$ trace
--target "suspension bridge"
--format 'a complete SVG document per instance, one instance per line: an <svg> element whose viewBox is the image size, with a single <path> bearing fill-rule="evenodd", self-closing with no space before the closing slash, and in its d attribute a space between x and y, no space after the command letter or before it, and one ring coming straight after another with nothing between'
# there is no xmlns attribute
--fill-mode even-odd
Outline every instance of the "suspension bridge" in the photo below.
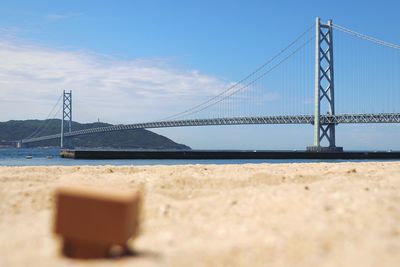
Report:
<svg viewBox="0 0 400 267"><path fill-rule="evenodd" d="M63 147L64 138L82 135L139 129L174 127L267 124L303 124L312 125L314 129L314 143L306 149L310 151L342 151L342 147L337 146L335 128L340 124L400 123L400 46L349 29L335 24L330 20L323 24L318 17L315 23L298 36L287 46L269 60L254 71L225 90L209 98L182 111L157 121L109 126L75 131L71 130L72 114L72 91L62 93L62 114L61 133L43 136L32 135L19 143L23 144L59 138ZM334 31L335 33L335 54L334 51Z"/></svg>

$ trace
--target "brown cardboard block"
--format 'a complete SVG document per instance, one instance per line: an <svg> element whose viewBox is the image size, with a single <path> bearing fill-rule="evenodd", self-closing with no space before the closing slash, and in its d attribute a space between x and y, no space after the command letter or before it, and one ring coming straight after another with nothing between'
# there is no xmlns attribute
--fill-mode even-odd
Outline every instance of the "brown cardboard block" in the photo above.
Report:
<svg viewBox="0 0 400 267"><path fill-rule="evenodd" d="M110 245L101 243L92 242L84 240L76 240L68 238L63 238L62 251L63 255L68 257L79 258L95 258L108 257L110 250Z"/></svg>
<svg viewBox="0 0 400 267"><path fill-rule="evenodd" d="M128 239L134 237L138 234L141 197L139 191L129 191L105 189L77 186L66 186L59 188L56 192L55 232L63 237L63 252L66 256L83 258L100 257L107 256L109 248L114 245L125 247Z"/></svg>

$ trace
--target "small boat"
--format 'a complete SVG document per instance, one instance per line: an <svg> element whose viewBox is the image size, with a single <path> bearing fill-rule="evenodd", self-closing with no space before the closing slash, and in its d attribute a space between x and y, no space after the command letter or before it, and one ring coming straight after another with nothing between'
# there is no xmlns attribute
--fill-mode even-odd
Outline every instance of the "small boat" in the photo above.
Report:
<svg viewBox="0 0 400 267"><path fill-rule="evenodd" d="M47 156L47 159L53 159L53 156L49 156L51 155Z"/></svg>
<svg viewBox="0 0 400 267"><path fill-rule="evenodd" d="M30 155L29 155L24 158L28 159L30 159L34 158Z"/></svg>

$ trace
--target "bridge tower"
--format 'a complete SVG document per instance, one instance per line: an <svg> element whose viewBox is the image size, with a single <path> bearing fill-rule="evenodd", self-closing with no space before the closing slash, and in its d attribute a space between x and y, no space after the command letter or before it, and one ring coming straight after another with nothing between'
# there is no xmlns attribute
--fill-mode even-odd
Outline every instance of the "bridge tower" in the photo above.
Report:
<svg viewBox="0 0 400 267"><path fill-rule="evenodd" d="M315 84L314 128L314 141L313 146L308 147L307 150L312 151L333 151L343 151L343 147L337 147L335 143L335 123L321 123L321 112L328 115L335 115L334 82L334 69L333 46L333 35L332 20L329 20L327 24L321 24L319 16L316 19L316 35ZM328 142L328 146L321 146L321 142L325 140Z"/></svg>
<svg viewBox="0 0 400 267"><path fill-rule="evenodd" d="M63 148L64 146L64 131L65 133L64 126L65 122L68 122L68 132L71 132L72 130L72 91L67 92L63 89L63 107L62 114L61 131L61 135L60 147Z"/></svg>

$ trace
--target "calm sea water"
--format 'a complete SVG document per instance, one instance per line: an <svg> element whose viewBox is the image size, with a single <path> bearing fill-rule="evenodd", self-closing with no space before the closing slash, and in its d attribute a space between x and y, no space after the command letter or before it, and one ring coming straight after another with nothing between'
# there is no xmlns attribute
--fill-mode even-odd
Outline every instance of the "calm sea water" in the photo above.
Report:
<svg viewBox="0 0 400 267"><path fill-rule="evenodd" d="M235 164L258 163L291 163L314 162L344 162L341 160L268 160L134 160L130 159L124 160L86 160L66 159L59 157L59 149L49 148L44 148L40 149L0 149L0 166L39 166L62 165L66 166L81 165L170 165L193 164ZM26 156L31 156L31 159L27 159ZM352 162L359 161L361 160L355 160Z"/></svg>

